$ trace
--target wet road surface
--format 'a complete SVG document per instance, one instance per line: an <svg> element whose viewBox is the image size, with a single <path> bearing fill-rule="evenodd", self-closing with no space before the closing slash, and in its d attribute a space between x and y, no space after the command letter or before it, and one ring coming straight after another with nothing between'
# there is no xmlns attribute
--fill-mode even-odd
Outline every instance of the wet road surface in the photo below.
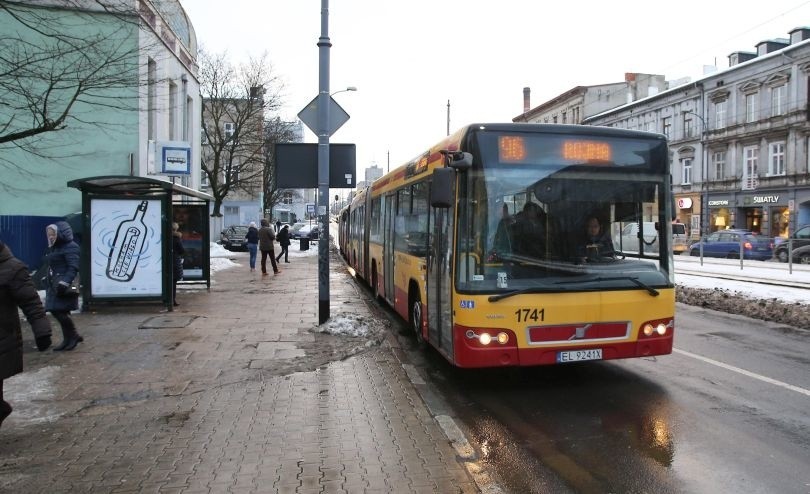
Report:
<svg viewBox="0 0 810 494"><path fill-rule="evenodd" d="M480 460L505 492L645 492L668 493L715 492L810 493L810 332L680 305L676 309L676 350L672 355L656 358L576 364L528 369L462 370L452 368L432 349L421 353L411 344L409 354L443 398L480 456ZM405 328L400 339L407 340L410 336Z"/></svg>

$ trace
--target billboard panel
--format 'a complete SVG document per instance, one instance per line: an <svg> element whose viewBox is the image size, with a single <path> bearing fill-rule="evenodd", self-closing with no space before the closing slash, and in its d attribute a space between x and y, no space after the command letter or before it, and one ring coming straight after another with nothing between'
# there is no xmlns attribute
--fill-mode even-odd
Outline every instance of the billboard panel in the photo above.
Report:
<svg viewBox="0 0 810 494"><path fill-rule="evenodd" d="M90 287L92 297L134 297L161 296L163 279L161 229L162 205L161 200L99 199L90 199L90 230L89 234L90 248Z"/></svg>

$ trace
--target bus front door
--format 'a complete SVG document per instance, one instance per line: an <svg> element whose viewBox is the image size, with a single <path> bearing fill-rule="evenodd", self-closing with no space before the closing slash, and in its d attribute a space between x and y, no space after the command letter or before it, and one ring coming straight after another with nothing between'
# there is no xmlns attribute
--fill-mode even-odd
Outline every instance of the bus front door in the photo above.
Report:
<svg viewBox="0 0 810 494"><path fill-rule="evenodd" d="M452 209L431 208L430 222L431 220L428 253L427 293L428 337L431 344L447 355L450 360L454 360L453 353L451 308L451 280L452 238L450 232L452 232Z"/></svg>

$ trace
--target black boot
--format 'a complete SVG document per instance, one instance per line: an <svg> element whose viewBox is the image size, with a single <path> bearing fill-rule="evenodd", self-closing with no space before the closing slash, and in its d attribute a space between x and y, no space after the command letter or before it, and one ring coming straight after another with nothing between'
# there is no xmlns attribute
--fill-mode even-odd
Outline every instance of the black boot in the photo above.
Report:
<svg viewBox="0 0 810 494"><path fill-rule="evenodd" d="M61 344L53 348L53 352L64 351L70 351L74 349L80 341L83 341L83 338L74 330L62 328L63 340Z"/></svg>

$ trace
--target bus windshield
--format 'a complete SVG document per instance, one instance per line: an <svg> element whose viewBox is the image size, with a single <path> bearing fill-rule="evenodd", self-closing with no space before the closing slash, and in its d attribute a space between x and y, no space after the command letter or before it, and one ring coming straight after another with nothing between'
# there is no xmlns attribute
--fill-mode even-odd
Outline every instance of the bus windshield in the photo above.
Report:
<svg viewBox="0 0 810 494"><path fill-rule="evenodd" d="M669 176L665 143L659 139L575 136L563 135L482 132L477 133L472 143L477 158L472 168L462 173L459 188L455 283L460 292L493 294L641 289L656 295L655 288L672 286L670 247Z"/></svg>

